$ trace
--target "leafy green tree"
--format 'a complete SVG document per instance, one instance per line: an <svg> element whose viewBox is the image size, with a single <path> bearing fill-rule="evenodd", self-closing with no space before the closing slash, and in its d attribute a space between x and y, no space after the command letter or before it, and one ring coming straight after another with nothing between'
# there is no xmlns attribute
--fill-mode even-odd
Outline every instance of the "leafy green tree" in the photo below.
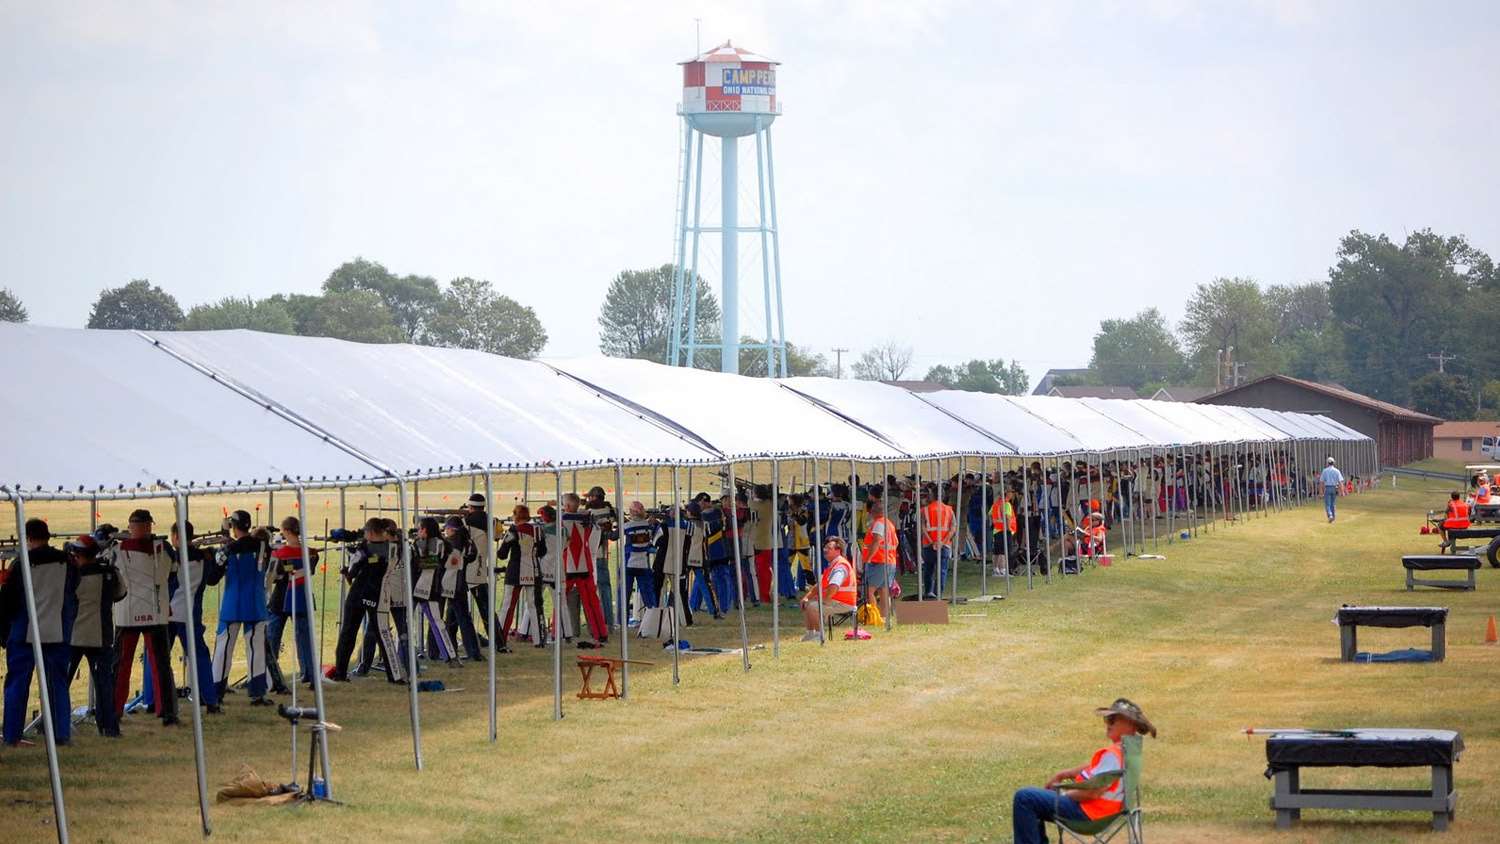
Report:
<svg viewBox="0 0 1500 844"><path fill-rule="evenodd" d="M1474 417L1476 409L1476 391L1467 377L1446 373L1430 372L1412 381L1410 390L1413 409L1449 420L1467 420Z"/></svg>
<svg viewBox="0 0 1500 844"><path fill-rule="evenodd" d="M1329 296L1332 312L1344 339L1345 364L1350 388L1393 402L1405 403L1412 397L1415 384L1431 364L1425 354L1463 342L1461 332L1467 314L1482 311L1484 303L1468 295L1475 290L1481 293L1492 283L1494 268L1488 257L1459 237L1442 237L1427 229L1412 232L1399 246L1384 235L1371 235L1355 230L1341 240L1336 264L1329 273ZM1494 328L1491 324L1481 336L1486 347Z"/></svg>
<svg viewBox="0 0 1500 844"><path fill-rule="evenodd" d="M344 292L328 293L319 297L305 297L297 303L294 318L299 334L332 338L367 343L400 343L406 340L403 330L395 324L384 302L378 294L368 290L357 289Z"/></svg>
<svg viewBox="0 0 1500 844"><path fill-rule="evenodd" d="M0 288L0 322L24 323L28 321L28 312L19 298L8 288Z"/></svg>
<svg viewBox="0 0 1500 844"><path fill-rule="evenodd" d="M1029 376L1016 360L1008 364L1002 359L986 360L974 359L954 366L938 365L930 368L924 380L941 384L953 389L1009 395L1024 395L1029 387Z"/></svg>
<svg viewBox="0 0 1500 844"><path fill-rule="evenodd" d="M246 329L270 333L293 334L296 326L284 302L277 299L269 299L258 301L248 298L229 297L214 303L197 305L190 309L181 325L182 330L211 330Z"/></svg>
<svg viewBox="0 0 1500 844"><path fill-rule="evenodd" d="M280 305L288 314L292 322L293 328L291 333L307 336L320 336L317 332L321 330L323 317L317 312L326 299L323 295L294 294L276 294L263 300L263 304L269 305L273 304Z"/></svg>
<svg viewBox="0 0 1500 844"><path fill-rule="evenodd" d="M1199 284L1187 303L1184 317L1179 327L1185 349L1197 372L1199 381L1208 384L1214 383L1218 351L1233 348L1233 360L1247 365L1241 376L1252 377L1280 370L1280 357L1273 345L1275 326L1265 295L1254 280L1246 278L1218 278L1206 284Z"/></svg>
<svg viewBox="0 0 1500 844"><path fill-rule="evenodd" d="M1314 381L1344 381L1346 375L1341 334L1333 318L1327 282L1317 281L1302 284L1272 285L1266 289L1264 295L1273 325L1273 342L1283 373Z"/></svg>
<svg viewBox="0 0 1500 844"><path fill-rule="evenodd" d="M644 359L660 362L667 362L675 279L675 264L665 264L652 269L622 271L614 277L605 295L598 318L601 353L611 356ZM695 314L696 337L701 340L718 336L720 315L719 305L707 283L699 276L694 286L697 299Z"/></svg>
<svg viewBox="0 0 1500 844"><path fill-rule="evenodd" d="M913 349L893 341L887 341L865 351L850 367L855 379L865 380L888 381L901 380L911 365L913 357Z"/></svg>
<svg viewBox="0 0 1500 844"><path fill-rule="evenodd" d="M1129 386L1139 392L1148 385L1159 386L1181 380L1187 369L1186 360L1176 338L1159 310L1153 307L1143 310L1130 319L1109 319L1101 321L1099 331L1093 338L1093 354L1089 368L1101 384Z"/></svg>
<svg viewBox="0 0 1500 844"><path fill-rule="evenodd" d="M510 297L496 292L491 282L464 277L453 280L443 294L437 317L430 321L426 334L430 343L446 347L472 349L515 358L533 359L546 344L547 334L532 308L520 304Z"/></svg>
<svg viewBox="0 0 1500 844"><path fill-rule="evenodd" d="M173 330L183 321L183 314L175 298L147 280L137 279L120 288L108 288L102 291L92 308L87 327L98 329Z"/></svg>
<svg viewBox="0 0 1500 844"><path fill-rule="evenodd" d="M407 342L419 343L426 342L424 335L443 301L442 291L434 278L416 275L396 276L380 263L358 257L335 269L323 284L323 293L344 293L359 290L371 291L379 295L393 321L401 330Z"/></svg>

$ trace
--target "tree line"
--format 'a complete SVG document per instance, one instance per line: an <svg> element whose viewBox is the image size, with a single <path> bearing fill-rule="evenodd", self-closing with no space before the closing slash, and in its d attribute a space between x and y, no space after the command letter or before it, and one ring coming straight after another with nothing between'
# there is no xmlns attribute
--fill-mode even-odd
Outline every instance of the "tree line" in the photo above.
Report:
<svg viewBox="0 0 1500 844"><path fill-rule="evenodd" d="M232 297L193 306L184 314L175 296L142 278L101 292L90 310L87 328L150 330L208 330L247 329L272 333L325 337L368 343L407 343L479 350L519 358L534 358L546 344L547 334L532 309L495 290L492 282L465 277L453 279L443 288L430 276L397 275L378 262L357 258L338 266L323 283L319 294L277 294L264 298ZM0 321L25 322L26 310L10 290L0 290Z"/></svg>

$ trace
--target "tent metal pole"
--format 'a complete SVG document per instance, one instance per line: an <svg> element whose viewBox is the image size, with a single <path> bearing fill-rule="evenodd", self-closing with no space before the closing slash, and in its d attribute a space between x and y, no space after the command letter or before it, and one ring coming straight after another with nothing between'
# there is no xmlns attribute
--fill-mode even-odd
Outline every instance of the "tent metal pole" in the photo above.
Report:
<svg viewBox="0 0 1500 844"><path fill-rule="evenodd" d="M1024 507L1022 515L1024 520L1025 558L1025 568L1027 579L1027 590L1034 589L1032 568L1033 564L1032 521L1035 515L1036 505L1035 498L1029 484L1030 476L1030 467L1023 462L1022 471L1023 501Z"/></svg>
<svg viewBox="0 0 1500 844"><path fill-rule="evenodd" d="M418 698L417 668L415 643L411 641L411 625L408 623L408 643L407 647L408 661L408 692L415 767L420 772L423 768L423 761L421 743L420 706ZM410 551L411 547L404 534L410 523L410 511L408 507L406 480L398 476L396 479L400 522L402 534L399 538L401 549L401 557L406 575L402 579L409 619L415 604L412 587ZM388 654L388 659L399 659L399 654ZM467 600L467 596L458 596L455 600Z"/></svg>
<svg viewBox="0 0 1500 844"><path fill-rule="evenodd" d="M771 583L770 595L771 599L772 617L773 658L779 658L779 617L782 598L779 591L780 554L783 541L779 508L780 480L779 471L780 461L774 458L771 462L772 487L771 502L771 517L770 534L772 538Z"/></svg>
<svg viewBox="0 0 1500 844"><path fill-rule="evenodd" d="M889 464L882 460L881 465L882 514L892 526L896 525L896 520L890 520L892 495L893 491L889 482L890 478ZM893 627L894 606L892 603L890 612L885 613L884 620L885 631L889 632ZM897 574L900 568L900 532L898 527L896 541L898 550L897 559L894 563ZM887 592L888 604L891 604L891 584L886 587ZM895 573L892 575L892 586L895 582ZM897 513L899 519L899 511Z"/></svg>
<svg viewBox="0 0 1500 844"><path fill-rule="evenodd" d="M311 610L315 605L312 583L313 575L310 551L307 544L307 524L305 520L307 512L305 489L300 483L297 488L298 510L303 514L302 559L304 572L303 589L306 606ZM326 710L320 657L317 665L313 666L313 682L314 702L320 728L326 724ZM323 740L318 741L320 761L327 797L333 798L330 755L325 733ZM321 656L321 642L313 626L309 621L310 651ZM408 635L411 636L413 612L408 611ZM342 506L342 492L341 488L341 510ZM307 786L312 789L312 782Z"/></svg>
<svg viewBox="0 0 1500 844"><path fill-rule="evenodd" d="M1156 464L1158 455L1156 448L1149 448L1147 452L1150 462L1150 469L1153 480L1153 491L1151 528L1153 552L1159 553L1160 549L1158 522L1164 516L1159 505L1165 500L1166 488L1166 468L1164 458L1162 462L1162 466L1159 476Z"/></svg>
<svg viewBox="0 0 1500 844"><path fill-rule="evenodd" d="M669 532L668 551L672 582L673 610L672 635L672 681L674 686L680 685L680 627L684 612L684 606L682 594L685 578L682 543L686 527L682 512L679 467L675 462L672 466L672 487L673 505L671 513L672 522Z"/></svg>
<svg viewBox="0 0 1500 844"><path fill-rule="evenodd" d="M861 578L860 572L861 552L860 544L862 539L858 530L858 520L859 510L856 505L858 500L858 480L855 460L851 458L849 462L850 466L849 479L849 490L846 497L850 515L847 515L849 540L847 546L852 567L855 573L856 600L852 626L856 634L855 641L858 641L859 619L858 595Z"/></svg>
<svg viewBox="0 0 1500 844"><path fill-rule="evenodd" d="M564 614L566 609L565 590L565 577L563 561L564 549L561 506L563 494L563 476L561 467L553 467L555 486L555 503L554 538L556 549L553 566L553 621L552 625L553 653L553 721L560 721L564 716L562 705L562 649Z"/></svg>
<svg viewBox="0 0 1500 844"><path fill-rule="evenodd" d="M341 575L337 577L339 592L337 611L335 615L336 632L341 631L344 601L346 590L346 578ZM339 490L339 523L341 529L348 529L346 489L342 486ZM343 558L340 566L347 566L348 550L343 550L341 545L341 554ZM317 651L320 675L324 656L323 651Z"/></svg>
<svg viewBox="0 0 1500 844"><path fill-rule="evenodd" d="M174 497L177 532L181 544L179 552L180 582L179 588L184 595L189 659L187 673L192 696L191 706L196 778L202 832L206 838L212 831L209 815L208 790L202 724L202 708L203 694L197 664L196 643L197 637L193 622L197 615L193 610L196 600L186 525L188 508L186 494L177 493Z"/></svg>
<svg viewBox="0 0 1500 844"><path fill-rule="evenodd" d="M1044 513L1043 530L1044 551L1046 564L1044 571L1044 583L1050 584L1053 567L1053 561L1051 545L1051 531L1050 527L1052 492L1045 485L1045 471L1043 477L1043 490L1045 497L1043 512ZM1054 486L1057 495L1059 514L1059 535L1064 528L1065 522L1063 514L1064 497L1062 491L1062 462L1061 457L1055 455L1053 463L1055 467Z"/></svg>
<svg viewBox="0 0 1500 844"><path fill-rule="evenodd" d="M915 545L916 549L916 601L927 601L927 586L922 575L922 465L921 460L912 460L912 507L913 525L916 525Z"/></svg>
<svg viewBox="0 0 1500 844"><path fill-rule="evenodd" d="M1166 484L1167 524L1167 537L1169 546L1175 541L1176 529L1176 498L1177 492L1176 467L1170 447L1163 447L1163 479Z"/></svg>
<svg viewBox="0 0 1500 844"><path fill-rule="evenodd" d="M959 560L964 547L959 541L960 534L966 532L962 530L966 523L963 506L963 480L964 464L962 458L959 458L955 477L955 502L952 529L952 534L949 539L950 545L951 584L950 595L950 605L957 606Z"/></svg>
<svg viewBox="0 0 1500 844"><path fill-rule="evenodd" d="M741 526L738 516L737 488L735 482L735 464L731 462L727 465L730 505L730 516L734 533L735 579L742 648L742 669L747 672L751 669L749 658L748 631L745 606L746 598L743 587L744 577L742 558Z"/></svg>
<svg viewBox="0 0 1500 844"><path fill-rule="evenodd" d="M811 479L813 494L813 508L814 526L818 539L816 547L810 549L815 565L815 585L818 599L819 647L826 645L825 623L822 588L822 548L825 541L822 528L820 504L820 492L818 484L818 461L815 457L811 462Z"/></svg>
<svg viewBox="0 0 1500 844"><path fill-rule="evenodd" d="M18 553L17 562L21 570L21 577L29 626L28 631L39 684L39 696L57 836L60 844L67 844L69 836L52 713L50 694L47 684L47 671L43 650L28 547L25 535L25 502L20 490L8 490L14 504ZM205 813L204 818L205 828L207 823Z"/></svg>
<svg viewBox="0 0 1500 844"><path fill-rule="evenodd" d="M981 519L980 556L981 592L982 596L988 595L987 584L987 576L991 563L989 551L991 524L989 509L992 505L991 500L987 458L985 455L980 455L980 499Z"/></svg>
<svg viewBox="0 0 1500 844"><path fill-rule="evenodd" d="M617 613L620 623L620 657L622 661L621 670L620 697L628 700L629 688L629 642L630 636L629 623L629 585L627 553L623 525L626 512L624 508L623 469L622 465L617 459L614 463L616 528L617 532L617 557L621 563L617 580Z"/></svg>
<svg viewBox="0 0 1500 844"><path fill-rule="evenodd" d="M488 717L489 741L494 744L498 739L497 642L500 632L494 622L496 616L497 566L494 527L496 515L492 471L484 469L484 492L486 505L487 571L488 592L486 625L489 629L487 653ZM413 640L409 646L410 652L414 655L418 641L415 637L415 607L413 603L408 610L408 634ZM410 680L415 684L416 676L414 672Z"/></svg>

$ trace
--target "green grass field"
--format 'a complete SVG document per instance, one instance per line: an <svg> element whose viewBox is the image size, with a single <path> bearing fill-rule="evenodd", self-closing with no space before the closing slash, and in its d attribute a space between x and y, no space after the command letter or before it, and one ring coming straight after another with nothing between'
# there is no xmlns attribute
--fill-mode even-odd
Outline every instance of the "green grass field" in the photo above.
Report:
<svg viewBox="0 0 1500 844"><path fill-rule="evenodd" d="M1400 479L1399 486L1344 499L1339 523L1328 526L1317 505L1213 529L1190 541L1159 545L1166 561L1127 560L1027 592L1022 582L1005 602L961 605L948 626L905 626L867 642L797 643L797 620L785 612L782 656L758 649L746 675L737 656L684 656L680 686L671 684L670 661L637 639L631 652L657 664L634 673L629 701L580 702L569 650L563 722L551 721L550 651L501 655L500 741L487 742L483 666L429 672L463 691L422 696L426 771L413 770L404 690L374 679L328 688L329 717L346 728L333 740L334 786L343 807L214 806L215 840L433 841L498 839L1009 840L1011 791L1079 763L1101 743L1102 724L1090 711L1122 694L1140 702L1162 733L1146 743L1145 811L1150 840L1402 841L1430 834L1425 815L1308 811L1298 832L1274 832L1262 741L1239 734L1244 726L1409 726L1459 729L1468 747L1456 770L1458 818L1443 841L1500 841L1500 710L1500 649L1482 644L1486 618L1500 608L1500 572L1485 568L1478 593L1404 592L1399 554L1436 549L1435 540L1417 535L1423 512L1442 503L1445 485ZM128 717L122 741L103 740L87 729L61 755L74 840L192 840L198 837L190 729L162 729L147 715ZM1411 665L1340 664L1333 612L1341 602L1450 606L1447 662ZM290 761L284 723L236 695L205 725L212 787L249 765L268 779L285 779ZM0 750L0 796L7 841L45 840L53 836L43 749ZM1303 784L1426 782L1426 771L1312 773ZM1386 649L1425 642L1425 630L1361 631L1361 648ZM696 644L731 644L738 625L724 620L684 632ZM752 612L752 642L769 642L770 612ZM978 564L964 564L960 591L978 592Z"/></svg>

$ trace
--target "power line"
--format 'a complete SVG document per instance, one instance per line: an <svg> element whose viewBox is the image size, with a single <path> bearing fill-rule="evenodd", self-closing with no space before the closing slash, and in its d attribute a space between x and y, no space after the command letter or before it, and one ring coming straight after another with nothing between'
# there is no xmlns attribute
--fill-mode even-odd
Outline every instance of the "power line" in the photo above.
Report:
<svg viewBox="0 0 1500 844"><path fill-rule="evenodd" d="M1445 350L1435 354L1427 354L1428 358L1437 362L1439 375L1445 373L1445 362L1458 359L1458 355L1446 355Z"/></svg>
<svg viewBox="0 0 1500 844"><path fill-rule="evenodd" d="M850 352L849 348L835 348L831 350L836 356L836 378L842 378L842 354Z"/></svg>

